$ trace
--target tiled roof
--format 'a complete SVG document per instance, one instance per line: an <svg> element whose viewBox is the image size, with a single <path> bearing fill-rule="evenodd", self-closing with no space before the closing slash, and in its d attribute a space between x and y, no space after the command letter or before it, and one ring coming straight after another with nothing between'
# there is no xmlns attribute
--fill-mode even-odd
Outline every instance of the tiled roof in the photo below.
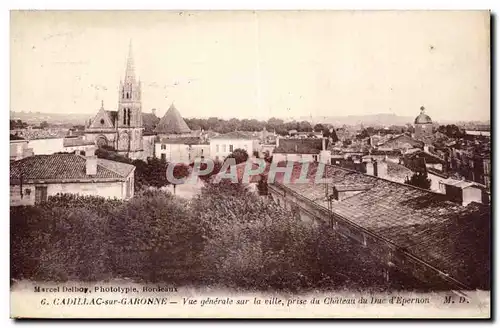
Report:
<svg viewBox="0 0 500 328"><path fill-rule="evenodd" d="M450 201L445 195L367 175L335 166L325 165L326 176L333 179L332 184L352 185L365 184L372 184L373 188L341 201L333 201L332 208L334 213L394 244L462 282L474 287L480 285L489 279L489 273L483 269L489 266L489 243L489 228L491 213L489 206L476 203L471 203L466 207ZM309 199L325 209L329 209L325 198L325 184L288 184L284 186ZM309 170L310 176L314 176L316 169ZM311 167L318 164L310 163Z"/></svg>
<svg viewBox="0 0 500 328"><path fill-rule="evenodd" d="M227 133L218 135L211 138L211 139L215 140L219 139L228 140L238 139L251 140L256 140L259 138L254 136L253 136L245 132L239 131L234 131Z"/></svg>
<svg viewBox="0 0 500 328"><path fill-rule="evenodd" d="M68 129L27 129L25 130L20 132L20 136L28 140L46 139L50 139L63 138L67 135L68 131Z"/></svg>
<svg viewBox="0 0 500 328"><path fill-rule="evenodd" d="M18 184L22 172L23 181L41 181L39 180L54 182L82 181L86 180L90 181L99 180L122 180L134 169L133 165L111 161L103 159L97 159L97 174L93 176L86 175L86 161L85 157L74 154L53 154L51 155L37 155L28 157L11 163L10 172L10 176L11 184Z"/></svg>
<svg viewBox="0 0 500 328"><path fill-rule="evenodd" d="M409 144L414 147L423 147L424 143L420 141L416 140L410 136L406 134L401 134L401 135L393 137L382 144L379 144L378 147L383 148L387 147L390 148L396 148L400 146L400 144Z"/></svg>
<svg viewBox="0 0 500 328"><path fill-rule="evenodd" d="M297 139L279 139L279 146L274 149L273 153L298 154L319 154L322 149L322 145L323 141L322 139ZM328 144L328 140L326 139L324 144Z"/></svg>
<svg viewBox="0 0 500 328"><path fill-rule="evenodd" d="M175 107L173 103L165 114L160 120L153 132L164 134L179 134L190 133L191 131L177 109Z"/></svg>
<svg viewBox="0 0 500 328"><path fill-rule="evenodd" d="M410 178L413 174L413 171L403 165L402 165L388 161L387 162L387 171L388 179L395 181L401 182L403 183L404 182L406 178Z"/></svg>

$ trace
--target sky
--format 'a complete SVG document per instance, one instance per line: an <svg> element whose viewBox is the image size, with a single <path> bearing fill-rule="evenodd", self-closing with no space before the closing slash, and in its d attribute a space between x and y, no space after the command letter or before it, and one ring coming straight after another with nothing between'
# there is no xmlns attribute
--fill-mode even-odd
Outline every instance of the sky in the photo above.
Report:
<svg viewBox="0 0 500 328"><path fill-rule="evenodd" d="M129 44L131 40L137 76L142 81L142 111L149 112L155 107L158 115L163 115L172 102L184 117L265 118L316 117L392 113L403 116L417 116L421 105L434 120L488 120L490 116L490 57L489 12L485 11L223 11L140 11L25 11L11 12L10 35L11 88L10 107L11 111L35 111L53 113L96 113L103 100L105 109L116 110L118 105L118 85L124 76Z"/></svg>

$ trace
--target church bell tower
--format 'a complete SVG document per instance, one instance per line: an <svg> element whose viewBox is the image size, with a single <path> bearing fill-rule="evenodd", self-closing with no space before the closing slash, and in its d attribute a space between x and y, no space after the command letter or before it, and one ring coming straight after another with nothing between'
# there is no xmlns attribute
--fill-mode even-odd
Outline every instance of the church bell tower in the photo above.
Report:
<svg viewBox="0 0 500 328"><path fill-rule="evenodd" d="M120 81L119 91L117 128L118 132L117 145L117 151L121 154L133 159L141 158L143 149L142 140L143 127L142 116L141 93L141 82L135 77L135 69L132 50L132 44L130 41L129 50L124 80Z"/></svg>

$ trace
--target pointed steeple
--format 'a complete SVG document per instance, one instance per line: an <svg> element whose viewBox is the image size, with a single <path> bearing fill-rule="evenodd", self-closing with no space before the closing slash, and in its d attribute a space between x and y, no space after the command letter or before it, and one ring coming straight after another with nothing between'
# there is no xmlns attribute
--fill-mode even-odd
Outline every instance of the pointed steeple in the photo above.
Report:
<svg viewBox="0 0 500 328"><path fill-rule="evenodd" d="M136 79L135 74L135 68L133 56L132 46L132 42L130 39L129 46L129 51L128 56L126 69L124 82L127 83L135 83Z"/></svg>

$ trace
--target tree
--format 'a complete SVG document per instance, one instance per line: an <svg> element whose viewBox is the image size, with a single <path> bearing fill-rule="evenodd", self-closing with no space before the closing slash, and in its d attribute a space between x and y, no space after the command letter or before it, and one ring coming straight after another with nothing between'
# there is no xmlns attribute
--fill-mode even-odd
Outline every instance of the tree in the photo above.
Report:
<svg viewBox="0 0 500 328"><path fill-rule="evenodd" d="M314 132L320 132L325 130L325 126L323 124L319 123L315 125L313 129Z"/></svg>
<svg viewBox="0 0 500 328"><path fill-rule="evenodd" d="M438 131L442 133L451 138L461 138L465 136L465 132L457 126L454 124L450 125L443 126L445 125L443 125L439 126Z"/></svg>
<svg viewBox="0 0 500 328"><path fill-rule="evenodd" d="M43 129L47 129L49 126L48 122L46 121L44 121L40 123L40 128Z"/></svg>
<svg viewBox="0 0 500 328"><path fill-rule="evenodd" d="M356 135L357 139L364 139L370 137L370 135L367 129L363 129L360 134Z"/></svg>
<svg viewBox="0 0 500 328"><path fill-rule="evenodd" d="M247 161L249 156L246 150L240 148L236 148L228 157L229 158L234 158L237 165L238 164L239 164Z"/></svg>
<svg viewBox="0 0 500 328"><path fill-rule="evenodd" d="M407 184L424 189L430 189L431 183L431 181L432 180L428 179L427 172L415 172L409 179L408 176L405 180L405 184Z"/></svg>

